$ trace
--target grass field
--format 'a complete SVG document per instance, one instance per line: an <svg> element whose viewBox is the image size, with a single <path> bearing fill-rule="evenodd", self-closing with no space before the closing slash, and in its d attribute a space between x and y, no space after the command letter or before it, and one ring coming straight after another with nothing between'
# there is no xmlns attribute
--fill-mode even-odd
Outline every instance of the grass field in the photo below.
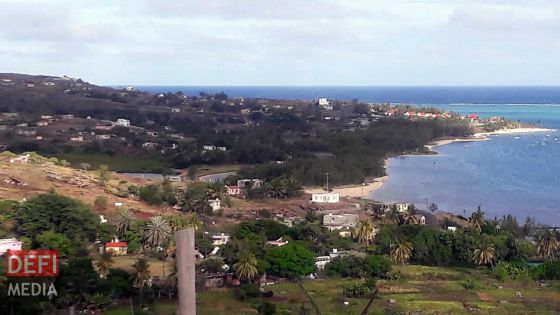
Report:
<svg viewBox="0 0 560 315"><path fill-rule="evenodd" d="M172 266L169 262L165 263L164 267L163 262L157 259L148 257L143 257L148 261L149 265L150 275L154 277L159 277L164 279L170 271ZM136 261L140 257L133 255L128 256L121 256L113 257L114 262L112 267L116 269L121 269L125 270L130 271L132 270L132 266ZM164 273L164 268L165 270L165 276Z"/></svg>
<svg viewBox="0 0 560 315"><path fill-rule="evenodd" d="M560 281L548 281L549 287L539 288L534 281L508 281L500 284L485 270L416 266L405 266L403 278L395 281L378 281L379 294L373 303L368 314L529 314L558 314L560 310ZM262 298L251 300L246 303L235 300L232 290L207 291L197 292L197 314L226 315L257 314L256 308L263 300L277 304L277 314L298 314L297 311L303 303L310 310L308 300L296 284L292 283L270 285L267 289L274 290L274 296L270 298ZM360 280L340 279L329 279L327 280L304 280L303 285L319 307L322 315L349 314L360 314L368 302L368 298L352 299L344 298L340 292L345 285ZM164 301L153 306L152 310L157 314L173 314L175 301L169 302ZM469 278L474 280L474 289L467 289L465 283ZM123 306L120 313L116 313L112 310L103 314L130 314ZM464 306L476 307L479 311L469 311ZM388 302L392 299L396 302L392 305ZM523 297L516 297L517 292Z"/></svg>
<svg viewBox="0 0 560 315"><path fill-rule="evenodd" d="M55 156L61 160L65 160L72 164L73 167L80 168L80 163L86 163L90 165L92 169L97 169L101 165L107 165L111 171L112 170L122 172L150 172L161 171L167 167L166 163L162 160L155 158L136 158L124 156L103 154L99 153L94 154L76 153L69 153L67 154L59 154Z"/></svg>

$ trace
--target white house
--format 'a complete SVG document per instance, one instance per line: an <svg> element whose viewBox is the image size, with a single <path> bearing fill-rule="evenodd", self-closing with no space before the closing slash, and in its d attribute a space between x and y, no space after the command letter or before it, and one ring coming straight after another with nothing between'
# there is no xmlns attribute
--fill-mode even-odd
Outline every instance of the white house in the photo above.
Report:
<svg viewBox="0 0 560 315"><path fill-rule="evenodd" d="M241 193L241 188L240 190L239 186L232 186L234 185L228 186L226 184L227 192L230 195L236 196L234 195L240 195Z"/></svg>
<svg viewBox="0 0 560 315"><path fill-rule="evenodd" d="M230 238L230 234L220 233L218 234L216 234L212 235L212 245L215 246L220 246L225 245L229 242Z"/></svg>
<svg viewBox="0 0 560 315"><path fill-rule="evenodd" d="M175 113L179 113L182 111L178 108L171 108L171 112Z"/></svg>
<svg viewBox="0 0 560 315"><path fill-rule="evenodd" d="M288 244L288 241L284 241L282 237L278 239L273 241L268 241L267 240L266 245L269 245L277 247L283 246Z"/></svg>
<svg viewBox="0 0 560 315"><path fill-rule="evenodd" d="M121 118L119 118L118 120L117 118L116 125L119 126L126 127L130 127L131 123L130 120Z"/></svg>
<svg viewBox="0 0 560 315"><path fill-rule="evenodd" d="M84 140L83 136L78 136L76 137L71 137L69 140L73 142L83 142Z"/></svg>
<svg viewBox="0 0 560 315"><path fill-rule="evenodd" d="M100 135L96 135L96 138L102 140L107 140L111 138L111 135L106 134L102 134Z"/></svg>
<svg viewBox="0 0 560 315"><path fill-rule="evenodd" d="M20 250L22 249L22 245L23 243L14 238L10 238L12 239L0 239L0 256L4 254L9 250Z"/></svg>
<svg viewBox="0 0 560 315"><path fill-rule="evenodd" d="M216 146L212 145L203 145L203 150L212 151L216 149Z"/></svg>
<svg viewBox="0 0 560 315"><path fill-rule="evenodd" d="M319 98L319 106L327 110L333 110L333 106L327 98Z"/></svg>
<svg viewBox="0 0 560 315"><path fill-rule="evenodd" d="M242 179L237 181L237 186L241 189L253 188L253 189L257 188L261 188L263 184L263 181L259 179Z"/></svg>
<svg viewBox="0 0 560 315"><path fill-rule="evenodd" d="M323 98L319 98L318 102L320 106L325 106L330 104L329 100L327 98L321 97Z"/></svg>
<svg viewBox="0 0 560 315"><path fill-rule="evenodd" d="M317 270L324 270L325 266L329 263L330 263L332 259L336 258L337 257L346 256L350 253L347 251L338 251L337 249L333 249L331 253L330 252L328 256L317 256L315 259L315 264L317 268Z"/></svg>
<svg viewBox="0 0 560 315"><path fill-rule="evenodd" d="M337 203L340 201L340 197L338 193L334 193L330 192L331 193L316 193L312 194L312 198L311 201L317 203Z"/></svg>
<svg viewBox="0 0 560 315"><path fill-rule="evenodd" d="M220 199L216 198L217 199L212 199L208 200L208 204L209 204L213 212L217 211L221 209L221 203Z"/></svg>
<svg viewBox="0 0 560 315"><path fill-rule="evenodd" d="M408 210L409 204L405 203L397 203L393 205L396 207L397 212L404 212Z"/></svg>
<svg viewBox="0 0 560 315"><path fill-rule="evenodd" d="M323 225L331 231L335 230L348 229L353 228L357 226L360 217L356 214L346 214L334 215L330 213L323 216Z"/></svg>

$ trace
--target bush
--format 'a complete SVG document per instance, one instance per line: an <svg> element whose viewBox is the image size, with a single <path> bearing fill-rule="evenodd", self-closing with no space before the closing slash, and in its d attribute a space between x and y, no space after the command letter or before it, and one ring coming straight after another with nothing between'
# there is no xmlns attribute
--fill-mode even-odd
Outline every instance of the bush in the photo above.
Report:
<svg viewBox="0 0 560 315"><path fill-rule="evenodd" d="M465 281L460 283L465 289L470 290L474 290L476 288L476 284L472 277L470 277Z"/></svg>
<svg viewBox="0 0 560 315"><path fill-rule="evenodd" d="M379 255L372 255L365 258L365 263L368 273L373 277L382 277L392 270L392 263L387 257Z"/></svg>
<svg viewBox="0 0 560 315"><path fill-rule="evenodd" d="M106 196L97 196L94 201L94 206L97 210L101 210L106 208L108 204L108 200Z"/></svg>
<svg viewBox="0 0 560 315"><path fill-rule="evenodd" d="M326 274L333 276L346 277L359 278L363 277L367 272L365 262L363 258L356 256L351 255L351 256L336 257L331 260L326 266Z"/></svg>
<svg viewBox="0 0 560 315"><path fill-rule="evenodd" d="M245 302L247 299L247 295L244 290L240 288L236 288L234 291L234 295L235 299L239 300L240 301Z"/></svg>
<svg viewBox="0 0 560 315"><path fill-rule="evenodd" d="M276 305L272 303L268 302L265 302L259 306L259 314L268 315L272 315L276 314Z"/></svg>
<svg viewBox="0 0 560 315"><path fill-rule="evenodd" d="M370 292L370 288L363 283L353 283L346 285L343 289L343 296L349 298L357 298L362 297L366 294Z"/></svg>
<svg viewBox="0 0 560 315"><path fill-rule="evenodd" d="M247 301L248 298L251 298L260 297L262 293L261 292L258 286L254 284L245 284L235 289L234 294L236 299L242 301Z"/></svg>
<svg viewBox="0 0 560 315"><path fill-rule="evenodd" d="M365 279L364 285L370 289L370 290L374 290L376 287L377 283L377 279L375 278L370 278L366 280Z"/></svg>
<svg viewBox="0 0 560 315"><path fill-rule="evenodd" d="M273 296L274 294L275 293L271 290L269 290L262 293L263 297L269 298Z"/></svg>
<svg viewBox="0 0 560 315"><path fill-rule="evenodd" d="M556 261L548 261L538 266L533 269L533 277L538 280L560 280L560 262Z"/></svg>

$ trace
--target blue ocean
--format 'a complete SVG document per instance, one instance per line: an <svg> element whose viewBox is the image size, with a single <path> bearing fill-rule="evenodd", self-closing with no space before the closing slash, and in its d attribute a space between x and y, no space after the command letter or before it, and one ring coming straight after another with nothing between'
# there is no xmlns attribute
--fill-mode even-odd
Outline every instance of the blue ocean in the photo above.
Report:
<svg viewBox="0 0 560 315"><path fill-rule="evenodd" d="M428 203L436 203L440 210L449 211L468 216L479 204L488 217L499 217L506 214L514 214L522 222L526 216L534 216L538 221L550 224L560 224L560 132L549 132L529 134L492 136L489 141L455 143L434 148L440 154L429 156L404 156L390 159L387 166L388 178L382 188L372 193L371 198L387 202L411 202L424 209ZM189 96L202 92L224 92L231 96L260 97L286 99L315 99L322 97L347 100L355 98L365 102L404 103L419 106L431 106L464 114L474 113L483 117L502 116L512 120L534 123L541 127L560 129L560 87L335 87L272 87L238 86L187 87L175 86L157 87L139 87L149 92L169 92L182 91Z"/></svg>

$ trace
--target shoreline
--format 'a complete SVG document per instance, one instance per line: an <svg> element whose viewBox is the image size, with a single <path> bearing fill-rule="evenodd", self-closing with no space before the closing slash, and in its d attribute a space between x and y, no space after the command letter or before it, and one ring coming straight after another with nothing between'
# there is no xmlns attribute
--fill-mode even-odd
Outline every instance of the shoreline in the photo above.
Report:
<svg viewBox="0 0 560 315"><path fill-rule="evenodd" d="M369 199L368 196L370 193L382 187L384 183L388 176L382 176L380 177L375 177L372 182L368 182L364 185L345 185L333 188L331 192L338 193L342 197L358 198L362 198L362 191L363 193L363 199ZM327 192L321 187L305 187L304 192L310 194Z"/></svg>
<svg viewBox="0 0 560 315"><path fill-rule="evenodd" d="M491 140L491 136L505 135L516 134L531 133L548 132L556 132L556 129L543 128L539 128L521 127L523 128L500 129L495 131L489 132L479 132L475 133L471 136L463 138L447 139L436 140L426 146L431 152L434 147L450 144L457 142L471 142L484 141Z"/></svg>
<svg viewBox="0 0 560 315"><path fill-rule="evenodd" d="M542 128L523 128L502 129L490 132L483 132L475 133L471 136L463 138L446 139L436 140L424 146L432 152L437 154L437 152L433 151L433 148L458 142L474 142L491 140L490 136L527 133L548 132L556 132L556 129ZM385 175L380 177L375 177L372 182L366 182L366 185L360 185L356 184L352 185L345 185L333 188L331 192L338 193L341 197L360 198L367 200L374 200L369 198L369 194L381 188L389 176ZM327 192L321 187L305 187L304 191L309 194ZM385 164L386 165L389 159L397 156L386 157ZM396 155L400 157L404 155Z"/></svg>

